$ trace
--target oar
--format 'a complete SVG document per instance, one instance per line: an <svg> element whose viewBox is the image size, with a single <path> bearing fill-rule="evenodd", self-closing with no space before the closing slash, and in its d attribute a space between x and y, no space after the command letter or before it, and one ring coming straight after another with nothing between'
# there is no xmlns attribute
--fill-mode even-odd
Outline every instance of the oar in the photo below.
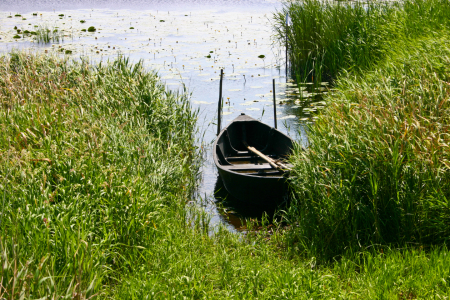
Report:
<svg viewBox="0 0 450 300"><path fill-rule="evenodd" d="M245 122L243 125L243 139L242 141L245 147L250 151L254 153L270 164L273 168L277 169L283 172L286 172L286 170L290 171L292 170L285 165L280 162L278 162L267 156L262 153L255 148L251 146L248 145L246 135L246 131Z"/></svg>
<svg viewBox="0 0 450 300"><path fill-rule="evenodd" d="M269 157L265 155L259 151L255 148L251 146L247 146L247 149L254 153L270 164L273 167L284 172L286 172L286 170L291 171L291 169L285 165L280 162L276 161Z"/></svg>

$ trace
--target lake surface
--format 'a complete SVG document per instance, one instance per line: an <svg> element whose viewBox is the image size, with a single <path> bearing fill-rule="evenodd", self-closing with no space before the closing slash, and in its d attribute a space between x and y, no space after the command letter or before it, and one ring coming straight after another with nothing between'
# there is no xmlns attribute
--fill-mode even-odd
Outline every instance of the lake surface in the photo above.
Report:
<svg viewBox="0 0 450 300"><path fill-rule="evenodd" d="M273 124L272 78L276 80L277 116L279 129L296 139L306 141L304 125L313 122L314 112L321 109L324 103L316 99L315 93L311 93L309 84L299 89L285 77L285 67L284 48L276 45L271 26L271 15L282 6L279 1L147 1L53 1L19 1L3 0L0 4L0 53L5 53L14 49L68 55L75 58L84 57L94 62L105 61L121 55L129 56L132 61L144 60L144 65L158 73L169 89L176 91L188 90L191 94L191 103L199 112L199 126L198 143L204 150L204 161L197 202L202 204L210 214L212 224L224 223L232 231L240 226L239 217L253 212L236 212L217 204L213 189L220 185L212 158L211 147L216 135L217 107L220 69L224 69L223 96L224 102L222 124L226 125L242 112L269 124ZM25 30L34 31L40 28L46 28L57 31L63 41L40 45L30 36L22 36ZM81 31L92 26L96 28L95 33ZM19 38L14 38L19 28Z"/></svg>

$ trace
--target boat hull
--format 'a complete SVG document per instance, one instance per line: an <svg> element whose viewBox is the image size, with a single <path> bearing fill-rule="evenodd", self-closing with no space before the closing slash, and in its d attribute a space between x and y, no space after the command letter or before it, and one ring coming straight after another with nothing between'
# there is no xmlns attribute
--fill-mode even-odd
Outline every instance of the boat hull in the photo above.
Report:
<svg viewBox="0 0 450 300"><path fill-rule="evenodd" d="M237 199L250 205L269 206L276 204L280 204L287 201L289 193L288 192L288 187L287 178L282 177L262 178L257 178L249 176L243 176L239 174L234 174L219 168L218 171L221 179L226 190Z"/></svg>

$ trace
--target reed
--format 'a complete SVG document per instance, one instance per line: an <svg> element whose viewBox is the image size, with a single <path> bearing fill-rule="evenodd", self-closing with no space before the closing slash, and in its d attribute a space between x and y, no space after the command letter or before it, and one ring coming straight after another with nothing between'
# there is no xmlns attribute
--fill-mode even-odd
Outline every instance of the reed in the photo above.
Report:
<svg viewBox="0 0 450 300"><path fill-rule="evenodd" d="M35 35L35 39L38 43L47 44L53 42L61 42L64 40L64 36L63 32L59 30L60 29L54 27L50 27L47 25L39 25L37 29L33 34Z"/></svg>
<svg viewBox="0 0 450 300"><path fill-rule="evenodd" d="M306 151L296 150L292 160L295 165L296 176L292 183L296 200L287 217L291 223L298 222L290 234L290 243L296 243L298 250L317 257L330 258L348 251L363 251L369 247L385 247L382 245L403 245L407 244L427 246L435 244L447 244L450 236L449 226L450 212L447 208L450 197L450 125L450 83L450 64L449 31L441 31L426 37L402 42L388 53L389 58L361 76L346 72L336 81L336 91L325 98L329 105L310 128L309 146Z"/></svg>
<svg viewBox="0 0 450 300"><path fill-rule="evenodd" d="M435 248L430 251L410 248L399 251L385 247L383 253L349 253L339 261L320 263L317 258L299 255L291 235L284 234L283 224L268 225L265 219L260 229L248 219L248 234L235 235L220 225L211 229L208 212L193 202L191 193L197 182L198 154L194 142L196 112L191 109L187 95L168 92L155 75L144 70L142 64L131 64L125 57L99 66L80 61L22 53L14 53L0 57L0 266L0 299L165 299L169 298L208 299L276 299L349 298L362 295L372 298L401 298L428 297L445 298L449 293L450 257L446 248Z"/></svg>
<svg viewBox="0 0 450 300"><path fill-rule="evenodd" d="M126 59L121 57L110 63L94 66L82 61L72 61L23 53L12 53L0 58L0 115L1 132L0 140L1 158L0 176L1 194L0 236L1 270L0 297L9 299L30 298L55 298L62 297L85 299L105 293L104 286L115 282L140 261L140 252L152 242L158 229L165 226L164 218L175 219L176 208L188 200L195 184L197 168L193 137L197 113L191 110L187 95L168 92L155 75L144 71L141 63L133 65Z"/></svg>
<svg viewBox="0 0 450 300"><path fill-rule="evenodd" d="M275 35L280 45L285 45L286 36L288 40L288 58L291 64L290 74L299 82L331 80L335 79L341 70L357 71L369 68L385 57L391 47L396 45L397 41L420 37L449 26L450 5L448 1L442 0L420 0L353 2L307 0L286 2L282 10L274 14L274 25ZM286 26L285 14L289 14L291 25Z"/></svg>

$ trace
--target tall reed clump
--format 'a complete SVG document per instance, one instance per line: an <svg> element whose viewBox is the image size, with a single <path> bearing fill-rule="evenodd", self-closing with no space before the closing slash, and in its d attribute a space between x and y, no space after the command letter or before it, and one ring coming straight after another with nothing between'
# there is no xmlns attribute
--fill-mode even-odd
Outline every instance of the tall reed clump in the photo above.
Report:
<svg viewBox="0 0 450 300"><path fill-rule="evenodd" d="M59 42L64 40L64 35L62 31L57 28L53 27L52 28L47 25L39 25L38 29L35 32L35 39L38 43L45 44L52 42Z"/></svg>
<svg viewBox="0 0 450 300"><path fill-rule="evenodd" d="M188 97L167 91L155 74L144 71L142 63L132 64L122 56L110 63L94 66L87 63L22 53L0 56L0 205L1 212L0 219L0 298L13 299L63 298L86 299L96 295L101 297L107 286L116 284L127 271L139 264L141 252L158 239L159 228L167 226L166 218L173 224L186 222L175 208L183 205L190 197L198 168L195 162L197 155L193 141L196 113L191 110Z"/></svg>
<svg viewBox="0 0 450 300"><path fill-rule="evenodd" d="M445 0L420 0L357 2L303 0L286 2L282 10L274 14L274 31L279 44L285 46L287 37L288 51L288 59L291 65L291 75L299 81L311 81L334 80L341 70L361 70L372 66L385 56L388 50L400 40L415 38L443 28L448 28L450 21L450 3ZM286 14L290 16L291 24L286 27Z"/></svg>
<svg viewBox="0 0 450 300"><path fill-rule="evenodd" d="M346 73L336 82L337 91L326 98L329 105L310 128L309 147L306 151L296 150L292 160L295 165L295 174L292 184L296 200L289 210L288 219L298 225L292 228L289 237L291 245L314 256L329 258L347 251L354 252L385 245L417 245L448 244L450 236L450 63L449 32L442 31L428 37L409 41L405 45L392 49L387 60L361 77Z"/></svg>

